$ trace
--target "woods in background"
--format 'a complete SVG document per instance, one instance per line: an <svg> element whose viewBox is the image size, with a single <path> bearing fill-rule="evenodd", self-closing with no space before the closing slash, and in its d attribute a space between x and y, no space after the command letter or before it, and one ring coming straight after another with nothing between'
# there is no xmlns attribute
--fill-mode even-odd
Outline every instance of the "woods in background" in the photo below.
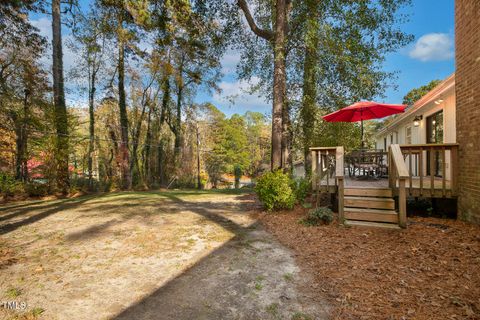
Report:
<svg viewBox="0 0 480 320"><path fill-rule="evenodd" d="M380 68L386 54L408 43L412 38L397 27L406 18L397 11L409 1L288 1L240 0L236 2L223 0L207 1L149 0L125 1L120 0L64 1L57 0L21 1L10 0L0 3L0 114L2 190L20 188L39 193L69 192L73 188L97 190L148 188L172 185L195 187L209 185L216 187L224 174L256 176L263 171L278 168L289 171L293 160L305 158L308 176L308 148L315 145L343 145L349 148L357 147L359 130L355 124L325 124L319 116L361 99L370 99L383 93L393 76ZM197 91L221 93L217 85L222 76L221 58L229 49L238 50L241 56L237 71L238 78L251 84L250 90L272 101L271 117L253 112L227 117L213 105L196 102ZM32 25L29 16L47 12L52 18L52 40L50 44ZM65 70L61 55L66 46L77 55L74 66ZM69 105L64 96L83 102Z"/></svg>

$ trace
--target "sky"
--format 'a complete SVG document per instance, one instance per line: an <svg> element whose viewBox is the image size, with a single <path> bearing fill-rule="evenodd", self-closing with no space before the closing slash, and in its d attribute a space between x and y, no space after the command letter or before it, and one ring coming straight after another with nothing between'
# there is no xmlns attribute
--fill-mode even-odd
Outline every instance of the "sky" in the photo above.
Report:
<svg viewBox="0 0 480 320"><path fill-rule="evenodd" d="M415 39L411 44L387 56L383 67L385 71L396 72L396 77L393 83L395 87L389 88L385 93L385 97L379 97L375 100L388 103L401 103L404 95L410 90L425 84L434 79L443 79L453 73L455 68L454 61L454 0L412 0L412 5L402 11L410 15L409 21L400 26L404 32L414 35ZM215 105L228 116L235 113L243 114L247 111L256 111L266 114L270 114L271 104L263 98L245 93L250 84L238 80L235 73L235 68L239 58L239 53L229 50L221 60L224 75L219 84L223 93L210 93L199 91L194 100L199 103L210 102ZM31 18L33 24L39 28L41 33L51 39L51 25L50 18L46 16L34 15ZM64 62L66 71L74 65L75 53L67 47L64 47ZM67 103L78 105L87 100L75 92L66 92ZM64 42L69 40L69 30L64 30Z"/></svg>

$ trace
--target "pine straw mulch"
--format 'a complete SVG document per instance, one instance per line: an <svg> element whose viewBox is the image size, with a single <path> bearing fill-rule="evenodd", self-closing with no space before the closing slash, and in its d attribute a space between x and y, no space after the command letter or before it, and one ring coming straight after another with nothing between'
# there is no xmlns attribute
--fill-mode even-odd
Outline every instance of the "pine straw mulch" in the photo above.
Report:
<svg viewBox="0 0 480 320"><path fill-rule="evenodd" d="M305 215L306 209L297 208L293 211L270 214L260 214L258 219L285 245L293 249L302 268L313 274L315 281L312 285L313 290L320 296L326 296L333 304L332 319L480 319L480 227L453 220L430 218L409 218L408 228L403 230L357 227L341 227L336 221L328 226L309 227L299 224L298 220Z"/></svg>

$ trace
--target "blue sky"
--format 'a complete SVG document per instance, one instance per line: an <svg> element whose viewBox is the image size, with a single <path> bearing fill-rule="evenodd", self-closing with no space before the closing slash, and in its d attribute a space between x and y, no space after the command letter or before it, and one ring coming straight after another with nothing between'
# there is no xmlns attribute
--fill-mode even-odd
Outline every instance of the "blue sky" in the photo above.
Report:
<svg viewBox="0 0 480 320"><path fill-rule="evenodd" d="M397 78L394 82L397 88L389 88L386 92L386 98L378 98L378 100L388 103L401 103L404 95L413 88L426 84L434 79L443 79L454 72L454 0L413 0L412 5L403 11L410 14L410 21L402 25L402 30L415 36L415 40L409 45L387 56L384 66L385 71L398 71ZM234 62L239 59L233 52L223 58L224 65L227 65L230 72L225 75L220 85L224 90L224 95L239 95L234 106L215 95L214 97L202 93L197 96L197 100L212 102L227 114L238 113L243 113L248 110L258 111L264 113L270 113L271 105L262 98L242 94L242 90L247 84L237 82L234 72Z"/></svg>
<svg viewBox="0 0 480 320"><path fill-rule="evenodd" d="M378 98L377 100L389 103L401 103L403 96L411 89L425 84L434 79L443 79L454 72L454 0L412 0L412 6L403 11L410 14L410 21L402 25L402 30L415 36L414 42L408 46L397 51L387 56L384 66L385 71L398 71L397 78L394 82L397 88L389 88L386 93L386 98ZM237 52L230 51L221 59L224 75L219 85L223 92L219 94L208 94L200 91L195 98L196 102L211 102L228 115L235 113L244 113L249 110L270 114L271 105L261 97L246 94L244 90L248 88L249 84L236 80L235 67L239 57ZM49 36L51 26L50 17L35 15L30 18L45 36ZM65 69L68 70L74 63L75 53L64 47L64 57ZM85 99L76 93L67 93L67 101L77 104ZM65 30L65 38L68 38L68 30ZM90 0L83 0L87 4Z"/></svg>

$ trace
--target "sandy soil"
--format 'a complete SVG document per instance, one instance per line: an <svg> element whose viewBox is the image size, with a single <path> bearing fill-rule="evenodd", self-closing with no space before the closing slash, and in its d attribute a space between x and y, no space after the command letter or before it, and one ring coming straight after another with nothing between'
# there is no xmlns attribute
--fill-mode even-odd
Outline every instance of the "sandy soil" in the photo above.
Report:
<svg viewBox="0 0 480 320"><path fill-rule="evenodd" d="M7 310L0 307L0 319L262 319L324 319L329 311L326 302L318 295L314 295L307 284L311 281L307 273L301 275L290 250L282 246L257 224L252 212L257 205L250 195L187 192L137 193L133 192L81 197L74 199L16 203L0 206L0 301L26 302L27 310Z"/></svg>

